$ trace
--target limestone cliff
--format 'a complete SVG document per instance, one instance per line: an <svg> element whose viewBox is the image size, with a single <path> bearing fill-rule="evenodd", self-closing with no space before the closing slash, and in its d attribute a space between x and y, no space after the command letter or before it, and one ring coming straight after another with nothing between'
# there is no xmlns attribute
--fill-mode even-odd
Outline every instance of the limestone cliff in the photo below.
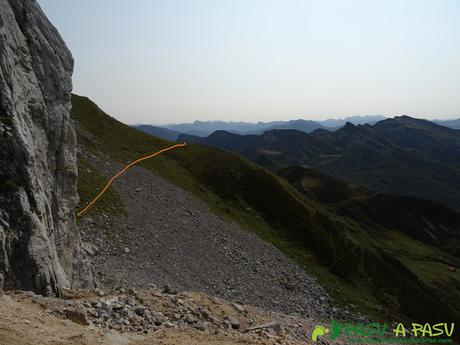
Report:
<svg viewBox="0 0 460 345"><path fill-rule="evenodd" d="M74 213L77 200L76 185L77 174L76 161L76 139L73 125L70 118L70 99L73 59L61 37L34 0L0 0L0 270L6 287L30 289L45 295L60 294L62 287L86 287L92 285L92 275L89 262L84 252Z"/></svg>

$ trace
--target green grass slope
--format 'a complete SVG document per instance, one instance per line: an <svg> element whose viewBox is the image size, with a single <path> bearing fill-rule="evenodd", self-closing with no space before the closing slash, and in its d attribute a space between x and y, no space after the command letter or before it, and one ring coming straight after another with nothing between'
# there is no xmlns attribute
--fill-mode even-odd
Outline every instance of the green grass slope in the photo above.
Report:
<svg viewBox="0 0 460 345"><path fill-rule="evenodd" d="M339 302L356 304L360 310L382 320L414 319L418 321L448 319L460 320L458 312L459 305L455 294L439 296L439 285L428 278L434 274L444 272L455 258L442 252L434 246L414 239L399 229L381 226L373 232L362 226L360 221L339 213L325 202L301 192L282 178L230 152L195 144L189 144L184 148L178 149L144 162L142 166L200 197L217 213L240 224L244 228L257 234L262 238L274 244L316 276L329 292ZM173 143L149 135L123 124L107 115L87 98L73 95L73 117L77 123L79 143L87 153L101 153L109 159L125 163L146 154L167 147ZM458 272L452 274L452 284L458 284ZM419 269L429 260L429 272ZM375 235L376 230L385 234L385 241ZM448 285L453 290L455 285Z"/></svg>
<svg viewBox="0 0 460 345"><path fill-rule="evenodd" d="M93 198L97 192L103 189L107 183L107 180L98 172L97 168L84 158L79 158L78 163L78 170L79 174L78 181L78 192L80 199L77 208L78 210L82 210L86 206L87 202ZM97 213L105 213L115 215L120 215L125 212L123 203L119 195L112 189L108 189L106 193L106 197L99 200L93 207L93 211Z"/></svg>

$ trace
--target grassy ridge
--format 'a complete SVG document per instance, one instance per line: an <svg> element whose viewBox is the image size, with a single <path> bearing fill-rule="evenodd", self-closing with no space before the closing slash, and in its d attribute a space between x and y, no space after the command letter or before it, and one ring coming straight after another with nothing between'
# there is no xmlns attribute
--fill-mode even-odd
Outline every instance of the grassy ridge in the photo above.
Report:
<svg viewBox="0 0 460 345"><path fill-rule="evenodd" d="M435 248L412 239L397 229L390 229L380 225L378 229L369 229L362 226L362 222L342 214L324 202L299 191L285 180L274 174L229 152L190 143L184 148L173 151L141 164L146 168L200 197L217 213L237 223L275 245L318 277L320 281L339 302L358 304L361 310L379 319L396 320L401 318L423 320L458 319L458 304L450 297L444 299L437 296L437 288L425 282L423 274L419 273L416 266L430 255L437 260L440 254ZM102 152L113 160L125 163L146 154L171 145L170 142L156 138L125 125L108 116L86 97L73 96L73 117L79 124L79 143L89 152ZM399 243L406 242L411 255L393 256L398 247L390 241L383 241L375 236L375 231L383 232L388 236L394 232L393 242ZM430 254L412 258L412 251L420 255L418 248L420 244ZM415 264L402 258L415 260ZM445 261L452 257L444 256Z"/></svg>

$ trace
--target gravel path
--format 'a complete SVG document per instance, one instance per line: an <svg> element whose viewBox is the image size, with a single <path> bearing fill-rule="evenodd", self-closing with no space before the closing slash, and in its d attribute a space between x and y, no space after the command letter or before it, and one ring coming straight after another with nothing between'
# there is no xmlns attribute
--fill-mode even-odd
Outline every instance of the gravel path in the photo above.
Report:
<svg viewBox="0 0 460 345"><path fill-rule="evenodd" d="M127 216L116 220L117 241L110 240L101 232L90 231L92 224L99 224L103 217L91 219L91 214L82 221L82 229L86 240L95 244L99 250L93 259L95 271L102 285L119 285L129 287L148 287L149 283L160 287L168 285L173 289L202 292L234 301L290 314L298 314L309 317L329 318L344 316L343 311L333 307L329 297L313 278L276 248L232 223L225 221L211 212L201 200L163 179L140 167L134 167L115 183L114 187L121 196L127 210ZM109 177L121 168L116 162L104 165L98 164L102 173Z"/></svg>

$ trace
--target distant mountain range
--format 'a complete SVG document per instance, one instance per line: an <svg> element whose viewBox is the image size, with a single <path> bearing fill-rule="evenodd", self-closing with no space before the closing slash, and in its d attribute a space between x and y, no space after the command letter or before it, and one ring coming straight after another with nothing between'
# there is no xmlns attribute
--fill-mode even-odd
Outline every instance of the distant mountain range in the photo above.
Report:
<svg viewBox="0 0 460 345"><path fill-rule="evenodd" d="M379 192L408 195L424 199L430 199L460 211L460 131L441 126L429 121L416 119L406 116L383 120L373 125L354 125L349 122L336 132L318 129L309 134L295 130L272 130L259 135L240 135L223 131L217 131L205 138L182 135L177 140L199 143L232 151L274 170L294 165L306 166L338 178L360 184Z"/></svg>
<svg viewBox="0 0 460 345"><path fill-rule="evenodd" d="M192 123L173 124L158 126L144 124L134 125L137 129L166 140L175 141L183 134L200 137L206 137L216 131L225 131L243 135L254 134L259 135L271 130L278 129L287 129L298 130L306 133L310 133L318 129L323 129L333 131L339 129L349 122L355 125L374 124L387 118L381 115L368 115L366 116L353 116L340 119L329 119L321 121L304 120L302 119L287 121L259 122L258 123L240 122L208 121L196 121ZM433 120L434 123L455 129L460 129L460 119L455 120Z"/></svg>
<svg viewBox="0 0 460 345"><path fill-rule="evenodd" d="M262 134L266 131L277 129L292 129L301 131L306 133L310 133L317 129L324 129L332 131L342 127L347 121L356 124L374 123L386 118L379 115L370 115L368 116L358 116L348 117L344 119L330 119L322 121L316 121L300 119L296 120L286 121L258 122L257 123L241 122L207 121L196 121L192 123L172 124L160 126L156 126L144 124L136 125L135 127L145 132L164 139L175 141L181 133L201 137L205 137L216 131L222 130L233 133L240 134Z"/></svg>
<svg viewBox="0 0 460 345"><path fill-rule="evenodd" d="M456 129L460 129L460 119L453 119L451 120L433 120L433 122L450 128Z"/></svg>
<svg viewBox="0 0 460 345"><path fill-rule="evenodd" d="M363 124L374 124L379 121L385 120L387 117L380 115L367 115L363 116L354 116L348 117L341 119L329 119L322 121L318 122L322 125L326 127L337 128L343 127L347 122L349 122L356 125Z"/></svg>
<svg viewBox="0 0 460 345"><path fill-rule="evenodd" d="M283 121L261 122L254 123L244 122L203 121L198 121L188 124L175 124L160 126L168 129L185 134L200 136L206 136L217 130L224 130L230 132L241 134L261 134L265 131L275 129L297 129L309 133L318 128L327 128L319 122L308 120L298 119L299 120Z"/></svg>

